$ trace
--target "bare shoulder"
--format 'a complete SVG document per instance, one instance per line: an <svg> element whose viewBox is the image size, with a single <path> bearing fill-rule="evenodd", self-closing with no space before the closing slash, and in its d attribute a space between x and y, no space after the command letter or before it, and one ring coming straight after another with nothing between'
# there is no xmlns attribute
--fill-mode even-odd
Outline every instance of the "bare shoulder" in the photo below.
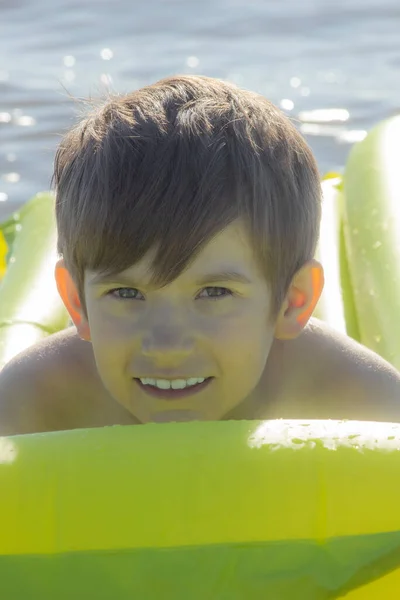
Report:
<svg viewBox="0 0 400 600"><path fill-rule="evenodd" d="M25 349L8 362L0 372L1 375L11 372L16 368L35 368L44 361L52 361L55 365L59 361L67 360L69 362L81 358L85 351L86 343L80 339L74 327L70 327L63 330L43 338L43 339Z"/></svg>
<svg viewBox="0 0 400 600"><path fill-rule="evenodd" d="M84 349L80 347L79 339L72 327L45 338L21 352L5 365L0 374L0 434L5 435L53 430L55 423L55 412L58 412L58 422L63 420L60 414L61 404L60 399L66 386L70 391L73 384L69 374L74 371L74 365L81 370L78 354L82 357Z"/></svg>
<svg viewBox="0 0 400 600"><path fill-rule="evenodd" d="M367 420L400 422L400 374L397 369L377 354L349 337L335 330L325 323L317 319L311 319L304 331L295 341L289 343L285 349L285 363L297 364L295 383L302 399L300 409L303 414L296 418L314 418Z"/></svg>
<svg viewBox="0 0 400 600"><path fill-rule="evenodd" d="M96 418L88 417L96 412L93 405L98 402L102 407L105 402L112 405L98 377L90 344L81 340L77 334L75 328L69 328L44 339L23 351L6 364L0 374L0 435L9 435L69 429L81 426L96 426ZM108 424L107 419L104 423L100 418L99 425Z"/></svg>

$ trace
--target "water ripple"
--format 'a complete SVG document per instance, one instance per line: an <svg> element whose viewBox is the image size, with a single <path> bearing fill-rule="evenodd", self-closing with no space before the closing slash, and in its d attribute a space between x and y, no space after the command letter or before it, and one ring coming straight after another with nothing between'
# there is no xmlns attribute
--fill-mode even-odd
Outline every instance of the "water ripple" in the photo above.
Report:
<svg viewBox="0 0 400 600"><path fill-rule="evenodd" d="M400 7L397 0L288 0L278 3L273 0L206 0L194 3L176 0L133 3L129 0L20 0L3 0L0 5L0 23L6 23L0 38L0 157L1 205L20 203L39 190L48 189L54 153L61 133L76 119L76 106L71 97L101 94L110 87L123 93L174 73L197 73L229 79L244 87L264 93L291 117L307 138L317 157L321 171L343 168L350 146L360 140L374 123L399 110L398 83L400 79Z"/></svg>

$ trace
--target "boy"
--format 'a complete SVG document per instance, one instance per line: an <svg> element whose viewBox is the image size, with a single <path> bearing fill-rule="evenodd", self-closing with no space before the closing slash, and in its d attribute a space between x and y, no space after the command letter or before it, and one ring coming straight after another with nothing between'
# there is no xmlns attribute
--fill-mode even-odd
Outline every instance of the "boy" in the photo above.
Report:
<svg viewBox="0 0 400 600"><path fill-rule="evenodd" d="M263 97L209 77L171 77L125 96L111 98L68 133L57 151L54 172L59 259L55 271L58 290L75 326L46 339L14 358L0 373L0 434L4 435L110 425L193 420L295 418L319 418L400 421L400 374L379 356L311 317L323 288L323 268L313 257L319 232L321 192L319 174L310 149L290 121Z"/></svg>

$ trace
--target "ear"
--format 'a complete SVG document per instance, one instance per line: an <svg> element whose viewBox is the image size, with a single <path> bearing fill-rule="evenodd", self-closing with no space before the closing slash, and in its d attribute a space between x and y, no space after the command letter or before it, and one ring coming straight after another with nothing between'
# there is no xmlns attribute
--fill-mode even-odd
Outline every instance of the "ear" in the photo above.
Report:
<svg viewBox="0 0 400 600"><path fill-rule="evenodd" d="M295 275L286 296L276 322L275 329L275 338L283 340L295 339L303 330L311 316L321 295L324 285L324 273L322 265L317 260L313 259L303 265Z"/></svg>
<svg viewBox="0 0 400 600"><path fill-rule="evenodd" d="M90 332L88 320L86 316L85 311L79 298L78 290L69 272L66 267L63 259L59 259L56 264L54 273L58 291L65 306L68 311L81 339L86 341L90 341Z"/></svg>

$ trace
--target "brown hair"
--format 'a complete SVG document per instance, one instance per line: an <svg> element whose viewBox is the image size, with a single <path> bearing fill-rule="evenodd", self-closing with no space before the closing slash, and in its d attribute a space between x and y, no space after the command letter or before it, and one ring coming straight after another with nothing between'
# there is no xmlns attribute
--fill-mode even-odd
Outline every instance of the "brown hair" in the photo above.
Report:
<svg viewBox="0 0 400 600"><path fill-rule="evenodd" d="M56 214L58 230L58 250L78 288L84 308L83 287L85 269L116 274L135 264L151 249L155 249L153 281L162 285L169 283L184 270L206 242L238 217L244 218L254 245L255 254L271 287L273 296L272 317L277 315L294 274L308 260L313 258L318 239L321 204L321 192L319 175L311 150L290 120L264 97L219 80L197 76L174 76L123 96L112 96L65 135L56 154L53 180L56 187Z"/></svg>

